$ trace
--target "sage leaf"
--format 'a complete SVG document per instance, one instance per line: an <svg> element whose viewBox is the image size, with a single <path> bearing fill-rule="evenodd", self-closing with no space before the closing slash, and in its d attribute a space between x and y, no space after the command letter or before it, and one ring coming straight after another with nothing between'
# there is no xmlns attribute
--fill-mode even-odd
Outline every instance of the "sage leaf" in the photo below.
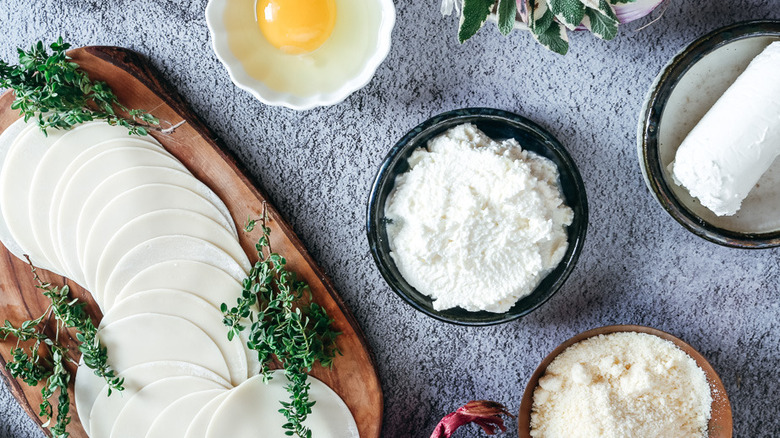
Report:
<svg viewBox="0 0 780 438"><path fill-rule="evenodd" d="M545 47L554 52L563 55L565 55L568 51L569 46L568 39L565 28L560 24L556 22L552 22L544 32L539 33L533 32L533 35L536 40Z"/></svg>
<svg viewBox="0 0 780 438"><path fill-rule="evenodd" d="M550 8L557 19L567 27L568 29L573 30L581 23L585 15L585 6L581 0L548 0Z"/></svg>
<svg viewBox="0 0 780 438"><path fill-rule="evenodd" d="M514 28L517 11L517 5L516 0L499 0L497 14L498 12L498 27L500 32L505 35L508 35Z"/></svg>
<svg viewBox="0 0 780 438"><path fill-rule="evenodd" d="M485 23L493 5L496 0L463 0L463 7L458 36L461 44L473 36Z"/></svg>
<svg viewBox="0 0 780 438"><path fill-rule="evenodd" d="M600 0L598 9L587 8L586 15L581 23L597 37L604 40L612 40L617 36L618 30L618 19L612 7L607 0Z"/></svg>
<svg viewBox="0 0 780 438"><path fill-rule="evenodd" d="M549 9L545 0L530 0L529 5L529 27L533 32L535 34L541 34L545 32L553 21L554 17L552 13Z"/></svg>

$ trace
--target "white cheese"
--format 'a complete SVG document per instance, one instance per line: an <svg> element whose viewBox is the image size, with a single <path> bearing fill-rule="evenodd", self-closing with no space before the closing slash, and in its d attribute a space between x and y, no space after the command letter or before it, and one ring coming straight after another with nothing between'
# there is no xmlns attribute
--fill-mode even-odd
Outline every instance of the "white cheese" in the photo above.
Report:
<svg viewBox="0 0 780 438"><path fill-rule="evenodd" d="M206 333L196 325L183 318L159 314L138 314L114 322L100 329L98 336L103 345L111 352L108 357L108 364L120 374L130 367L148 362L169 361L188 362L210 370L226 380L231 380L228 366L218 347Z"/></svg>
<svg viewBox="0 0 780 438"><path fill-rule="evenodd" d="M81 284L85 285L85 275L78 258L76 234L78 218L87 199L97 185L115 173L133 166L158 166L169 167L183 171L187 169L172 156L155 148L149 149L150 143L137 139L130 138L122 140L111 140L105 143L114 143L112 147L88 160L71 174L65 177L58 185L64 185L56 215L49 217L56 232L55 246L59 248L59 253L69 277Z"/></svg>
<svg viewBox="0 0 780 438"><path fill-rule="evenodd" d="M136 294L158 288L169 289L178 289L194 295L208 302L218 310L222 303L232 304L241 296L242 284L223 270L210 264L188 260L171 260L153 265L140 272L127 282L119 293L108 291L103 300L115 307L124 300L132 297ZM247 339L246 330L240 334L240 343L246 351L248 363L248 377L257 375L262 368L255 351L248 349L246 345Z"/></svg>
<svg viewBox="0 0 780 438"><path fill-rule="evenodd" d="M181 289L193 294L207 301L217 309L223 303L233 303L241 296L242 288L241 282L220 268L207 263L188 260L177 259L156 264L145 269L128 281L120 291L109 291L104 299L115 304L136 294L152 289L160 288L167 289ZM116 297L111 297L112 292Z"/></svg>
<svg viewBox="0 0 780 438"><path fill-rule="evenodd" d="M289 383L282 371L273 371L271 380L267 383L263 382L262 376L255 376L232 390L216 411L208 427L205 438L256 438L262 429L264 438L286 438L283 427L287 419L278 412L278 401L288 399L289 395L285 388ZM319 380L310 376L308 380L311 386L309 393L310 399L316 402L316 406L308 416L304 425L313 431L312 435L319 438L359 438L356 424L348 408L337 394Z"/></svg>
<svg viewBox="0 0 780 438"><path fill-rule="evenodd" d="M222 321L223 317L222 312L212 306L206 301L192 294L177 290L157 289L136 294L111 308L100 322L101 328L125 318L140 314L160 314L179 317L188 320L206 333L219 349L229 368L231 383L236 386L247 379L247 355L241 343L228 340L226 328Z"/></svg>
<svg viewBox="0 0 780 438"><path fill-rule="evenodd" d="M30 209L29 200L30 183L38 163L46 151L63 133L56 131L46 136L32 123L17 136L5 158L0 176L0 209L2 209L5 224L13 239L35 265L44 269L48 269L60 274L64 274L63 269L56 260L52 260L38 245L32 230L29 214Z"/></svg>
<svg viewBox="0 0 780 438"><path fill-rule="evenodd" d="M426 150L415 151L408 160L410 170L398 176L385 208L385 215L391 222L387 228L392 257L402 276L418 291L433 298L434 309L441 310L458 306L471 311L506 312L521 298L530 294L549 271L555 268L562 259L568 246L566 228L573 220L573 211L563 203L558 184L559 174L553 162L522 149L515 139L494 142L470 123L455 127L430 141Z"/></svg>
<svg viewBox="0 0 780 438"><path fill-rule="evenodd" d="M695 361L672 343L656 336L642 333L623 332L589 338L569 347L550 363L533 394L530 435L535 438L627 438L642 437L665 438L706 438L712 400L709 384L704 373Z"/></svg>
<svg viewBox="0 0 780 438"><path fill-rule="evenodd" d="M177 209L190 211L199 214L219 223L225 229L230 229L229 223L212 203L192 191L180 186L165 184L145 184L126 191L118 195L105 205L93 205L100 210L92 211L82 210L83 216L92 223L86 238L81 245L84 249L83 262L89 272L84 274L89 289L100 297L104 290L105 283L113 270L101 271L96 269L104 251L106 241L115 236L119 229L130 221L148 213L166 209ZM231 237L228 243L237 244L237 238ZM242 261L247 258L244 254Z"/></svg>
<svg viewBox="0 0 780 438"><path fill-rule="evenodd" d="M158 381L144 387L129 400L116 418L112 423L109 435L98 434L94 429L91 438L136 438L145 437L154 421L166 407L185 396L204 391L219 390L220 386L212 381L192 376L177 376Z"/></svg>
<svg viewBox="0 0 780 438"><path fill-rule="evenodd" d="M62 137L51 145L37 164L30 186L29 197L30 201L29 212L31 226L38 244L46 254L56 257L56 252L49 228L49 213L57 185L63 178L68 164L86 150L96 146L105 151L116 143L101 144L109 140L128 140L127 129L120 126L114 126L101 122L92 122L83 124L63 133ZM163 151L162 146L149 136L138 139L149 143L149 148L155 148L159 151ZM58 263L62 266L63 262L57 258Z"/></svg>
<svg viewBox="0 0 780 438"><path fill-rule="evenodd" d="M90 254L101 254L96 258L83 260L82 265L86 272L105 273L113 272L121 258L135 247L153 238L170 235L184 235L204 240L223 250L235 260L242 263L248 262L245 252L236 238L221 224L202 214L179 208L168 208L149 212L137 216L138 211L133 205L120 203L117 209L105 209L97 218L117 225L110 227L111 233L103 236L93 234L89 235L99 247L91 250ZM97 288L97 283L106 279L96 279L90 286ZM181 201L173 203L174 205L182 205ZM87 275L87 283L90 284L90 277ZM191 197L199 196L193 193Z"/></svg>
<svg viewBox="0 0 780 438"><path fill-rule="evenodd" d="M225 389L220 390L202 391L185 396L172 403L160 412L150 427L145 438L184 438L187 430L197 415L204 406L219 396L228 393Z"/></svg>
<svg viewBox="0 0 780 438"><path fill-rule="evenodd" d="M99 184L89 196L82 207L77 223L77 245L79 260L84 263L84 245L97 215L110 202L123 193L135 188L149 184L166 184L185 188L201 196L215 206L228 224L233 234L237 239L237 234L235 224L226 206L212 190L189 173L167 167L151 166L139 166L126 169L116 173ZM89 284L89 274L86 282Z"/></svg>
<svg viewBox="0 0 780 438"><path fill-rule="evenodd" d="M149 384L166 378L180 376L194 376L211 380L217 383L226 390L231 387L229 382L211 371L191 363L171 361L158 361L145 363L131 367L117 375L124 379L124 389L121 393L113 392L112 396L108 396L108 389L104 379L95 375L93 370L80 363L75 379L74 387L75 401L81 424L89 435L91 429L90 425L92 412L101 417L115 417L121 410L126 402L136 393Z"/></svg>
<svg viewBox="0 0 780 438"><path fill-rule="evenodd" d="M751 62L745 71L719 99L689 134L680 146L671 167L675 181L684 187L706 207L719 216L736 214L745 198L780 154L780 60L780 41L771 44Z"/></svg>
<svg viewBox="0 0 780 438"><path fill-rule="evenodd" d="M23 119L19 119L3 131L0 135L0 169L2 169L8 153L15 140L28 126L24 123ZM24 251L19 245L14 238L6 223L2 209L2 203L0 200L0 240L8 250L10 252L19 259L23 259Z"/></svg>
<svg viewBox="0 0 780 438"><path fill-rule="evenodd" d="M224 270L237 280L242 282L251 267L247 258L238 262L223 250L205 240L183 235L170 235L151 239L135 247L122 257L110 273L101 273L98 277L106 278L105 287L98 283L96 291L97 300L104 310L109 310L112 303L105 302L106 291L118 291L132 278L145 269L156 264L172 260L183 259L204 262Z"/></svg>
<svg viewBox="0 0 780 438"><path fill-rule="evenodd" d="M226 393L219 395L207 403L195 416L190 425L186 428L186 432L184 438L206 438L206 432L217 410L228 396L229 396L231 392L226 392Z"/></svg>

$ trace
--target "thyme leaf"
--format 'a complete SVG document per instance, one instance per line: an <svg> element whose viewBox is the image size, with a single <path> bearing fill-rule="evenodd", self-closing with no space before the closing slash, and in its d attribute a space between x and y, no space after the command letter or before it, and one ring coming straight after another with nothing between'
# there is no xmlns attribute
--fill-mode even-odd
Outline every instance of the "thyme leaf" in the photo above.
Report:
<svg viewBox="0 0 780 438"><path fill-rule="evenodd" d="M271 378L271 366L276 359L283 365L289 384L284 387L289 394L289 400L280 402L282 407L279 411L288 421L283 427L286 435L311 438L311 431L303 424L315 403L309 400L309 390L308 373L316 363L331 368L335 356L340 353L335 341L339 333L332 328L333 321L322 307L311 301L311 293L307 284L297 280L295 274L286 268L286 261L280 254L272 252L270 245L270 229L267 225L267 208L264 203L262 219L248 219L244 231L251 232L259 223L262 233L256 245L258 260L243 283L242 297L238 298L236 306L230 307L225 303L220 307L225 316L223 321L228 328L228 338L232 340L248 329L248 347L256 352L262 367L261 373L265 381Z"/></svg>
<svg viewBox="0 0 780 438"><path fill-rule="evenodd" d="M85 309L85 304L70 296L69 287L65 285L58 287L44 282L28 259L36 285L51 302L43 314L33 320L24 321L17 327L7 320L0 327L0 339L17 338L17 344L11 351L11 360L5 365L12 376L21 380L30 386L42 385L41 393L43 400L39 407L39 415L47 420L44 424L54 438L68 438L67 427L71 421L68 388L72 376L65 367L65 361L73 361L68 357L69 349L59 342L59 333L66 328L71 328L77 331L76 335L85 365L106 381L109 396L114 391L123 391L124 379L117 376L107 363L108 353L97 337L97 329ZM56 323L54 340L48 336L45 331L52 317ZM50 400L58 393L56 413ZM29 343L27 348L21 347L24 343Z"/></svg>
<svg viewBox="0 0 780 438"><path fill-rule="evenodd" d="M11 65L0 59L0 87L14 90L15 98L11 107L20 111L26 121L35 118L40 129L46 134L48 128L61 129L69 129L80 123L95 120L103 120L112 125L118 125L127 128L130 134L147 135L150 129L159 129L160 121L147 111L138 109L129 109L120 103L110 87L104 81L94 81L65 54L71 46L60 38L49 46L51 54L40 40L28 50L18 49L19 65Z"/></svg>

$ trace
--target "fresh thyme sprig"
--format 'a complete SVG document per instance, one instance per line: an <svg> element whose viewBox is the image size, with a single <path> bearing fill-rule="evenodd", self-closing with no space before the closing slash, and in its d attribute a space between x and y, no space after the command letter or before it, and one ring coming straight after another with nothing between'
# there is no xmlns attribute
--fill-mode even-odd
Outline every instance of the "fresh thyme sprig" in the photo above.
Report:
<svg viewBox="0 0 780 438"><path fill-rule="evenodd" d="M68 129L80 123L95 120L103 120L112 125L119 125L127 128L130 134L146 135L149 129L159 129L160 121L146 111L138 109L129 109L120 103L115 95L105 82L92 80L65 53L71 46L60 38L50 46L52 54L48 53L43 43L39 41L28 50L18 49L19 65L11 65L0 59L0 88L8 88L14 90L15 98L11 107L20 111L26 121L35 117L41 130L46 133L48 128Z"/></svg>
<svg viewBox="0 0 780 438"><path fill-rule="evenodd" d="M264 203L263 216L257 220L248 219L244 231L251 232L259 221L263 232L256 245L259 258L244 281L242 295L237 301L237 305L231 308L224 302L221 307L225 325L229 327L228 337L231 341L249 326L247 347L256 351L262 366L262 375L265 381L271 378L270 366L276 358L280 362L290 383L285 387L290 396L289 401L281 401L282 408L278 411L288 420L284 427L286 435L311 438L312 432L302 424L312 411L315 402L309 400L308 373L317 362L326 367L332 366L335 357L340 352L334 341L340 333L332 329L332 321L323 307L311 301L311 294L307 284L296 280L295 274L286 269L286 260L279 254L272 252L270 245L270 229L267 225L267 209Z"/></svg>
<svg viewBox="0 0 780 438"><path fill-rule="evenodd" d="M68 286L55 287L41 279L35 267L30 263L31 269L36 285L51 302L44 313L36 319L22 322L17 328L8 319L0 329L0 338L6 340L10 335L17 339L16 345L11 351L12 358L6 366L12 376L20 379L30 386L43 385L41 391L43 401L40 405L39 415L47 420L43 427L49 427L51 435L56 438L68 438L67 426L71 423L70 409L70 399L67 388L72 377L65 367L65 361L73 361L68 357L69 349L59 342L59 333L66 328L74 328L77 332L78 347L86 366L93 370L95 374L105 380L108 388L108 396L114 391L123 391L124 379L117 377L107 362L107 350L99 341L96 327L85 310L85 304L70 296ZM52 317L56 323L54 340L44 332ZM51 398L58 392L58 403L56 413L51 403ZM27 349L21 347L22 343L31 343ZM48 354L41 354L43 348ZM52 419L56 423L50 426Z"/></svg>

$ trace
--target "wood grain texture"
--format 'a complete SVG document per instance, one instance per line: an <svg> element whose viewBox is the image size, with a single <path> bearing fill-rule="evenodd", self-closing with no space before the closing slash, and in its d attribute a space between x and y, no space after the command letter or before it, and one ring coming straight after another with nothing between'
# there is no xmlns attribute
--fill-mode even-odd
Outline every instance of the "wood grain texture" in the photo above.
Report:
<svg viewBox="0 0 780 438"><path fill-rule="evenodd" d="M69 53L93 79L106 81L126 107L147 109L160 119L174 124L184 120L184 124L168 135L151 133L199 179L208 186L225 202L240 230L246 217L259 217L266 198L247 177L236 160L221 147L215 137L172 88L155 73L139 53L116 47L91 46L73 50ZM290 227L273 207L268 203L272 248L287 258L289 268L309 284L315 301L324 307L334 320L335 329L343 333L338 339L338 345L343 354L335 359L333 369L315 368L312 374L333 388L345 401L355 418L361 437L370 438L380 436L383 410L383 395L373 359L360 328L329 280L314 262ZM14 325L38 316L46 309L47 301L34 286L29 267L0 246L0 320L9 319ZM5 366L15 339L0 342L0 372L14 395L28 414L41 424L37 407L41 401L40 388L31 388L9 376ZM66 279L44 271L41 276L47 281L69 284L75 296L86 301L90 312L98 320L103 316L89 293ZM0 96L0 132L20 116L9 108L13 96L8 92ZM240 233L241 243L247 254L253 255L256 236ZM77 414L73 412L74 420L70 428L72 438L87 437L80 423ZM67 333L67 344L74 346L73 333Z"/></svg>

